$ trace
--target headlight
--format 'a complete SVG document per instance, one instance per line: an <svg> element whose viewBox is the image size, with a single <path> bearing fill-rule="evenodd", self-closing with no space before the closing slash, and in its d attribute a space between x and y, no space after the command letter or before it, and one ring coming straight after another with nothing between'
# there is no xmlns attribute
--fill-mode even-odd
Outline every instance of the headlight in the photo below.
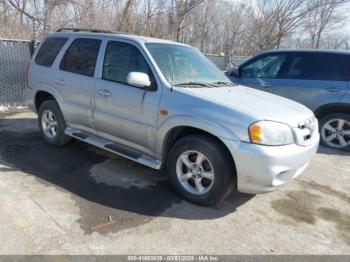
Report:
<svg viewBox="0 0 350 262"><path fill-rule="evenodd" d="M252 124L249 128L249 133L251 142L256 144L267 145L273 146L286 145L294 143L294 138L292 130L288 125L282 123L270 121L261 121Z"/></svg>

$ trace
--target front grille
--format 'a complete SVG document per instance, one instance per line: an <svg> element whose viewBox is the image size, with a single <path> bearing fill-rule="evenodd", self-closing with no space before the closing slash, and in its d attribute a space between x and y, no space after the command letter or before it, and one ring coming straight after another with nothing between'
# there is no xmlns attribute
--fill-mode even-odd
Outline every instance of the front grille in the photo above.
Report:
<svg viewBox="0 0 350 262"><path fill-rule="evenodd" d="M294 128L295 135L297 140L297 144L303 146L307 146L313 143L313 139L315 135L318 131L318 123L316 118L312 116L312 118L306 120L299 123L297 128Z"/></svg>

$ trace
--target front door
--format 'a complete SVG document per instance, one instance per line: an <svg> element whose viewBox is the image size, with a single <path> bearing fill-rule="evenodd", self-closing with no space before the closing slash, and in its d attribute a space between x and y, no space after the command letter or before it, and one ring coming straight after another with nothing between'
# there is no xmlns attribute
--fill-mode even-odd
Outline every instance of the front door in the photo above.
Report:
<svg viewBox="0 0 350 262"><path fill-rule="evenodd" d="M148 63L138 47L130 43L115 41L109 41L106 43L104 59L101 72L101 79L97 80L95 88L95 108L94 117L99 136L106 138L144 152L151 154L155 147L155 134L158 112L159 103L161 94L161 87L157 85L152 71ZM142 88L128 85L127 80L127 75L131 72L140 72L148 74L152 83L150 88Z"/></svg>
<svg viewBox="0 0 350 262"><path fill-rule="evenodd" d="M239 69L239 78L232 80L239 84L247 86L264 91L272 93L276 92L275 91L275 87L278 83L278 76L281 69L283 65L287 58L287 54L283 53L272 53L270 54L262 55L255 58L242 65Z"/></svg>

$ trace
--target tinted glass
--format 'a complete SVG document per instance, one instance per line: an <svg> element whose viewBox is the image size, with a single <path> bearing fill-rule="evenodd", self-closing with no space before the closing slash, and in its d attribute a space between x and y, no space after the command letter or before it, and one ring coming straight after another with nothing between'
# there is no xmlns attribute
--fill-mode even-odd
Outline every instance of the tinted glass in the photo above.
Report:
<svg viewBox="0 0 350 262"><path fill-rule="evenodd" d="M150 68L147 63L143 56L138 49L134 46L130 44L121 42L111 41L107 44L103 67L103 71L102 76L103 79L120 83L127 84L127 75L131 72L139 72L144 73L148 75L154 88L155 83L153 75Z"/></svg>
<svg viewBox="0 0 350 262"><path fill-rule="evenodd" d="M41 46L36 56L35 60L36 64L48 67L52 65L55 60L56 57L63 46L66 42L67 42L68 38L54 37L49 37L51 38L47 38Z"/></svg>
<svg viewBox="0 0 350 262"><path fill-rule="evenodd" d="M338 55L326 54L296 54L291 61L290 66L286 74L286 78L291 79L319 80L343 80L345 76L343 76L341 63L338 59Z"/></svg>
<svg viewBox="0 0 350 262"><path fill-rule="evenodd" d="M101 42L101 40L95 39L84 39L83 38L74 40L70 46L67 50L61 62L60 67L61 70L67 71L88 76L94 76L95 67Z"/></svg>
<svg viewBox="0 0 350 262"><path fill-rule="evenodd" d="M251 78L276 78L281 68L287 57L287 55L285 54L274 54L272 55L266 55L260 58L259 58L251 63L246 65L241 68L241 75L242 77Z"/></svg>
<svg viewBox="0 0 350 262"><path fill-rule="evenodd" d="M344 62L344 68L345 66L344 71L345 71L344 74L345 72L344 80L345 78L348 82L350 79L350 55L341 55L342 58Z"/></svg>

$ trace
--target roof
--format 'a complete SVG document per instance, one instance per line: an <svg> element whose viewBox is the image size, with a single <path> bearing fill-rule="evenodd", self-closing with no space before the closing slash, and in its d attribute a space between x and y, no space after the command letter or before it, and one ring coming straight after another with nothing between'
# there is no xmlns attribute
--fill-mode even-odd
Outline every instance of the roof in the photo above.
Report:
<svg viewBox="0 0 350 262"><path fill-rule="evenodd" d="M258 54L275 53L296 53L300 52L300 53L304 52L311 53L326 53L337 54L341 54L350 55L350 50L346 50L328 49L280 49L276 50L272 50L264 51Z"/></svg>
<svg viewBox="0 0 350 262"><path fill-rule="evenodd" d="M103 37L123 39L134 41L136 42L145 44L146 43L156 43L173 44L187 46L187 45L180 43L174 41L148 37L115 32L110 32L106 31L100 32L94 30L88 31L88 29L80 31L74 31L74 29L70 30L72 31L60 31L49 33L50 36L58 35L63 36L61 35L68 36L72 36L93 37Z"/></svg>

